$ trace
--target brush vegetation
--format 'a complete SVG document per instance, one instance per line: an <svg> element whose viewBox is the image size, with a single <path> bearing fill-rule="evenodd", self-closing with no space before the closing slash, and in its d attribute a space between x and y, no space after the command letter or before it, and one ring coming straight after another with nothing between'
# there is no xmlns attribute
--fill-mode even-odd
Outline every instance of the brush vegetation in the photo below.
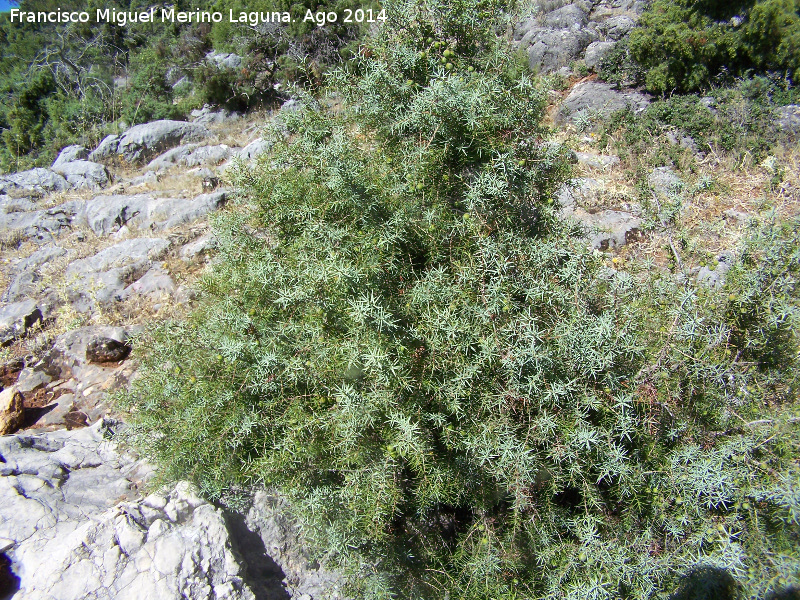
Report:
<svg viewBox="0 0 800 600"><path fill-rule="evenodd" d="M587 249L578 228L560 220L554 193L569 176L568 152L548 139L542 122L548 85L527 75L504 44L503 6L492 0L387 3L390 22L329 80L341 109L334 113L307 97L303 109L272 124L273 151L251 170L242 166L235 177L240 199L214 222L220 252L202 281L200 308L188 320L157 325L136 344L142 366L131 388L117 399L130 414L133 440L161 462L163 478L192 478L208 496L219 498L242 486L267 485L291 498L295 518L321 558L346 570L358 598L665 598L680 575L701 568L725 570L729 592L754 597L786 586L800 576L800 496L798 492L798 278L800 274L800 222L767 219L750 229L721 290L711 290L643 261L610 270L602 256Z"/></svg>

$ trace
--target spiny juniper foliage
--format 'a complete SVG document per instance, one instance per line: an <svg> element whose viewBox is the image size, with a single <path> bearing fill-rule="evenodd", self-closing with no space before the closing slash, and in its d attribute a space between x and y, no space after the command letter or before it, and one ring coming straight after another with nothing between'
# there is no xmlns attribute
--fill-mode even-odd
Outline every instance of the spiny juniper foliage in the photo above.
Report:
<svg viewBox="0 0 800 600"><path fill-rule="evenodd" d="M797 487L797 428L786 415L796 405L798 224L769 223L752 234L722 293L711 293L646 269L612 272L558 216L553 192L568 176L564 150L546 142L542 119L547 87L521 73L498 41L500 6L488 1L461 0L442 3L399 2L386 6L392 20L332 82L344 107L335 114L306 99L305 108L273 126L273 150L255 170L239 169L240 202L215 222L220 255L203 279L201 308L190 320L159 325L141 341L141 374L121 401L130 411L136 441L160 460L164 477L192 477L210 497L247 483L274 486L293 500L298 522L322 554L354 575L354 595L367 598L650 598L673 585L676 576L699 564L726 569L756 595L798 575L800 504Z"/></svg>

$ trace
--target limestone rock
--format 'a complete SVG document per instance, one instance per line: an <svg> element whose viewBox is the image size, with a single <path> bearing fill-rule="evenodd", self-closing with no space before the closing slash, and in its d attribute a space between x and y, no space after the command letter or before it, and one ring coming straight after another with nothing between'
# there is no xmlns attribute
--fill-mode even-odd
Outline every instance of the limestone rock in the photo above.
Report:
<svg viewBox="0 0 800 600"><path fill-rule="evenodd" d="M251 507L242 524L242 530L255 532L260 538L267 555L273 560L285 575L285 583L292 598L306 598L335 600L344 598L341 591L344 580L340 574L326 569L310 560L299 542L301 536L286 515L287 503L280 496L272 494L264 490L259 490L254 494Z"/></svg>
<svg viewBox="0 0 800 600"><path fill-rule="evenodd" d="M106 236L123 227L156 230L165 230L197 219L223 206L227 198L227 192L220 190L200 195L192 199L168 198L158 198L151 194L142 194L127 196L98 196L87 203L81 215L81 221L86 223L98 236Z"/></svg>
<svg viewBox="0 0 800 600"><path fill-rule="evenodd" d="M552 11L545 15L544 22L546 26L555 29L572 29L577 30L582 28L588 23L587 12L584 8L577 4L569 4Z"/></svg>
<svg viewBox="0 0 800 600"><path fill-rule="evenodd" d="M563 185L555 195L561 209L562 216L565 216L573 212L582 205L583 201L591 196L596 190L601 189L601 183L595 179L591 178L575 178Z"/></svg>
<svg viewBox="0 0 800 600"><path fill-rule="evenodd" d="M45 193L63 191L69 189L69 184L65 178L49 169L41 168L35 168L29 170L0 176L0 193L6 193L10 191L22 191L40 193Z"/></svg>
<svg viewBox="0 0 800 600"><path fill-rule="evenodd" d="M126 299L132 296L136 295L148 297L151 299L159 299L168 298L173 295L176 289L175 282L162 265L158 264L152 267L138 280L123 290L121 294L121 299Z"/></svg>
<svg viewBox="0 0 800 600"><path fill-rule="evenodd" d="M119 145L120 135L110 135L103 139L96 149L89 154L89 160L97 162L105 160L117 154L117 150Z"/></svg>
<svg viewBox="0 0 800 600"><path fill-rule="evenodd" d="M64 379L83 377L91 362L102 363L107 361L93 360L101 357L99 346L107 345L108 351L103 350L105 356L111 360L122 360L114 356L122 356L126 350L130 351L128 330L122 327L100 326L88 326L75 329L59 335L55 340L52 347L43 358L41 362L34 365L33 369L38 371L45 372L53 378Z"/></svg>
<svg viewBox="0 0 800 600"><path fill-rule="evenodd" d="M29 328L42 319L42 315L35 300L31 299L21 301L6 305L0 308L0 345L4 346L9 344L16 338L25 334Z"/></svg>
<svg viewBox="0 0 800 600"><path fill-rule="evenodd" d="M0 499L0 538L20 585L15 600L85 599L122 600L153 598L200 600L250 600L256 598L245 580L247 570L236 551L223 513L200 498L193 486L183 481L164 491L142 499L136 488L152 475L152 467L132 456L121 452L107 439L119 424L105 419L88 428L32 435L22 434L0 438ZM275 579L272 590L281 590L280 578Z"/></svg>
<svg viewBox="0 0 800 600"><path fill-rule="evenodd" d="M228 69L236 69L242 66L243 61L242 57L232 53L220 53L213 51L206 55L207 61L221 68Z"/></svg>
<svg viewBox="0 0 800 600"><path fill-rule="evenodd" d="M135 126L126 131L119 139L116 152L129 162L140 163L172 147L189 142L197 141L211 134L203 124L169 120L161 120Z"/></svg>
<svg viewBox="0 0 800 600"><path fill-rule="evenodd" d="M191 111L191 116L193 122L205 125L214 124L218 124L239 119L241 116L239 113L222 108L214 111L209 105L204 105L203 109L198 109Z"/></svg>
<svg viewBox="0 0 800 600"><path fill-rule="evenodd" d="M27 198L12 198L4 194L0 194L0 214L6 214L36 210L36 204Z"/></svg>
<svg viewBox="0 0 800 600"><path fill-rule="evenodd" d="M535 72L549 73L566 66L572 61L578 58L594 39L590 32L584 29L558 29L554 30L545 28L531 30L522 41L523 47L526 42L530 45L527 51L530 68Z"/></svg>
<svg viewBox="0 0 800 600"><path fill-rule="evenodd" d="M0 392L0 436L14 433L18 429L23 425L25 411L22 395L14 385L5 389Z"/></svg>
<svg viewBox="0 0 800 600"><path fill-rule="evenodd" d="M599 155L591 153L578 152L577 155L578 164L595 169L606 171L620 163L619 157L612 155Z"/></svg>
<svg viewBox="0 0 800 600"><path fill-rule="evenodd" d="M648 175L648 183L650 187L654 191L660 196L666 196L680 191L684 184L671 167L657 167Z"/></svg>
<svg viewBox="0 0 800 600"><path fill-rule="evenodd" d="M644 110L650 102L650 97L646 94L634 91L617 91L609 84L596 81L586 81L575 85L563 103L557 119L561 122L568 121L575 123L576 119L581 115L589 116L594 115L605 116L622 109L629 108L638 113Z"/></svg>
<svg viewBox="0 0 800 600"><path fill-rule="evenodd" d="M52 165L51 169L56 170L56 168L77 160L85 160L89 154L86 148L80 145L71 145L62 149L57 158Z"/></svg>
<svg viewBox="0 0 800 600"><path fill-rule="evenodd" d="M791 141L800 140L800 105L789 105L777 109L777 127L784 132Z"/></svg>
<svg viewBox="0 0 800 600"><path fill-rule="evenodd" d="M38 242L44 242L51 241L70 228L75 217L84 205L83 201L73 200L52 208L23 212L13 212L0 215L0 231L7 235Z"/></svg>
<svg viewBox="0 0 800 600"><path fill-rule="evenodd" d="M618 41L630 32L636 24L635 20L629 16L625 15L619 15L608 18L604 23L606 36L611 40Z"/></svg>
<svg viewBox="0 0 800 600"><path fill-rule="evenodd" d="M60 165L54 166L54 171L65 177L71 187L78 189L86 188L91 189L98 189L106 186L111 181L108 172L104 166L98 163L84 160L74 160Z"/></svg>
<svg viewBox="0 0 800 600"><path fill-rule="evenodd" d="M591 247L600 250L615 250L638 239L640 234L640 230L643 220L628 212L613 210L604 210L593 213L578 210L574 215L589 228L589 242Z"/></svg>
<svg viewBox="0 0 800 600"><path fill-rule="evenodd" d="M697 275L697 280L699 284L712 288L719 288L723 286L728 272L734 264L734 256L729 253L723 253L716 257L716 266L705 266L701 267Z"/></svg>
<svg viewBox="0 0 800 600"><path fill-rule="evenodd" d="M236 157L246 161L252 160L269 151L272 147L272 143L261 138L257 138L236 153Z"/></svg>
<svg viewBox="0 0 800 600"><path fill-rule="evenodd" d="M207 165L215 166L226 160L231 156L232 148L224 144L209 146L200 146L196 144L188 144L179 146L153 159L147 166L148 169L162 171L177 165L192 167Z"/></svg>
<svg viewBox="0 0 800 600"><path fill-rule="evenodd" d="M152 262L159 259L169 246L169 241L158 238L136 238L126 240L99 252L93 256L75 261L67 269L65 275L71 302L76 309L83 312L89 311L97 304L103 304L119 300L122 292L130 283L138 279L152 266Z"/></svg>
<svg viewBox="0 0 800 600"><path fill-rule="evenodd" d="M603 58L612 50L615 45L615 42L594 41L586 49L584 60L586 67L595 71L599 70Z"/></svg>
<svg viewBox="0 0 800 600"><path fill-rule="evenodd" d="M181 258L187 261L194 261L198 255L203 254L214 248L216 245L216 239L210 234L201 237L194 241L187 244L181 249L180 254Z"/></svg>

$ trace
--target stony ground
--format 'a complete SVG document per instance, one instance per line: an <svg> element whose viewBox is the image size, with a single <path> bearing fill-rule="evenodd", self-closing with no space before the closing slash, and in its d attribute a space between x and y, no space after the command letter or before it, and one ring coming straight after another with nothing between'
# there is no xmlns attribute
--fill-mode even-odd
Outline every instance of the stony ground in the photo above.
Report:
<svg viewBox="0 0 800 600"><path fill-rule="evenodd" d="M66 147L52 167L0 176L0 565L0 597L28 598L337 598L337 577L307 559L278 498L260 490L238 512L207 504L185 481L166 489L152 489L153 467L113 442L114 432L125 428L107 402L107 393L127 384L137 368L128 357L138 331L156 320L184 316L193 307L193 284L208 265L215 246L207 215L224 208L231 194L224 173L233 160L252 161L269 148L258 134L267 114L240 116L204 108L189 122L162 121L133 127L119 136L109 136L96 148ZM537 71L560 71L568 86L551 92L550 120L558 132L556 140L574 150L575 178L558 193L563 213L585 225L586 243L607 254L610 268L623 268L627 256L645 257L664 267L671 261L670 230L653 221L641 206L641 186L631 163L603 150L585 121L626 106L642 111L651 99L636 90L620 91L568 67L577 60L589 68L632 27L643 5L625 0L545 4L516 28L514 37ZM695 167L689 176L665 166L646 172L647 191L658 201L682 200L679 221L693 247L717 258L707 265L687 257L683 273L711 286L719 286L738 240L750 219L771 209L786 217L800 213L800 151L792 144L777 149L771 162L731 164L723 157L699 152L677 131L662 143L686 146L695 154ZM800 115L795 108L786 113L787 123L800 133ZM777 187L774 183L775 164L783 165L785 175ZM710 177L719 185L702 185Z"/></svg>

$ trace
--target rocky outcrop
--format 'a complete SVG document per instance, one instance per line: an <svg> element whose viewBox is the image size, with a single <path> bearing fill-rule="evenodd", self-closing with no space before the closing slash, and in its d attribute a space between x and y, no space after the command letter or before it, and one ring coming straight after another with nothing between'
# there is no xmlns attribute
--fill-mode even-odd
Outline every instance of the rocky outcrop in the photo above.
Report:
<svg viewBox="0 0 800 600"><path fill-rule="evenodd" d="M67 180L62 176L48 169L42 168L35 168L29 170L0 176L0 194L4 194L12 191L31 192L42 194L67 190L69 187Z"/></svg>
<svg viewBox="0 0 800 600"><path fill-rule="evenodd" d="M120 136L113 135L106 137L90 156L90 160L99 161L107 159L116 155L132 163L142 163L163 152L178 145L198 141L210 135L209 131L202 123L167 120L160 120L132 127Z"/></svg>
<svg viewBox="0 0 800 600"><path fill-rule="evenodd" d="M660 197L665 197L678 192L682 189L684 184L671 167L656 167L648 176L648 183L650 188Z"/></svg>
<svg viewBox="0 0 800 600"><path fill-rule="evenodd" d="M121 300L122 291L133 281L137 280L166 252L170 244L168 240L159 238L135 238L125 240L103 250L92 256L74 261L67 269L65 275L70 300L74 308L81 312L92 310L95 306Z"/></svg>
<svg viewBox="0 0 800 600"><path fill-rule="evenodd" d="M89 154L86 148L80 145L71 145L62 149L57 158L52 165L51 169L56 170L56 168L77 160L85 160Z"/></svg>
<svg viewBox="0 0 800 600"><path fill-rule="evenodd" d="M22 426L24 419L24 406L23 397L16 387L12 386L0 391L0 436L11 434L15 432Z"/></svg>
<svg viewBox="0 0 800 600"><path fill-rule="evenodd" d="M213 506L201 498L195 488L185 481L146 495L141 491L153 474L152 466L117 446L114 433L122 424L110 419L100 419L91 428L35 434L24 433L0 438L0 546L7 556L18 587L15 600L162 598L194 600L252 599L279 600L341 600L341 575L324 569L310 559L300 543L301 536L289 518L285 500L261 490L254 493L247 508L241 513Z"/></svg>
<svg viewBox="0 0 800 600"><path fill-rule="evenodd" d="M168 229L197 219L223 206L227 197L227 192L220 190L207 194L203 194L191 199L173 198L160 198L150 194L140 194L127 196L98 196L87 202L79 218L79 222L86 224L97 236L107 236L123 227L157 231Z"/></svg>
<svg viewBox="0 0 800 600"><path fill-rule="evenodd" d="M557 195L562 217L575 219L584 226L587 245L598 250L615 250L639 238L643 221L640 217L627 210L596 208L592 202L603 186L600 182L591 178L579 178L571 181L560 189Z"/></svg>
<svg viewBox="0 0 800 600"><path fill-rule="evenodd" d="M121 136L117 148L117 153L129 162L140 163L176 145L188 142L197 141L211 134L206 127L200 124L179 121L161 120L132 127Z"/></svg>
<svg viewBox="0 0 800 600"><path fill-rule="evenodd" d="M54 171L65 177L70 186L75 189L98 189L106 186L110 183L110 179L107 169L102 165L94 162L83 160L72 160L53 167Z"/></svg>
<svg viewBox="0 0 800 600"><path fill-rule="evenodd" d="M776 123L778 127L787 137L791 141L796 141L800 140L800 105L789 105L777 109L777 119Z"/></svg>
<svg viewBox="0 0 800 600"><path fill-rule="evenodd" d="M224 144L208 146L202 146L195 144L178 146L155 158L147 166L148 170L162 171L177 165L192 167L211 165L216 166L229 158L232 152L237 150Z"/></svg>
<svg viewBox="0 0 800 600"><path fill-rule="evenodd" d="M64 232L71 229L73 220L84 205L84 201L69 201L52 208L38 210L0 213L0 231L4 237L21 240L29 240L35 242L49 242L53 240Z"/></svg>
<svg viewBox="0 0 800 600"><path fill-rule="evenodd" d="M241 56L231 53L220 53L213 51L206 54L206 60L210 63L220 68L227 69L236 69L242 66L243 60Z"/></svg>
<svg viewBox="0 0 800 600"><path fill-rule="evenodd" d="M104 161L116 155L120 137L119 135L111 134L113 135L106 136L100 143L95 150L90 153L88 158L92 161Z"/></svg>
<svg viewBox="0 0 800 600"><path fill-rule="evenodd" d="M622 91L614 89L610 84L597 81L590 80L576 84L564 101L557 116L557 121L562 123L569 122L576 124L582 119L589 120L609 115L614 112L628 108L637 113L642 112L650 103L649 95L639 92L630 90Z"/></svg>
<svg viewBox="0 0 800 600"><path fill-rule="evenodd" d="M261 138L257 138L236 153L236 157L246 161L252 160L267 152L272 148L272 144L268 141Z"/></svg>
<svg viewBox="0 0 800 600"><path fill-rule="evenodd" d="M0 307L0 345L4 346L9 344L16 338L25 334L29 328L42 319L42 314L35 301L31 299L27 299Z"/></svg>
<svg viewBox="0 0 800 600"><path fill-rule="evenodd" d="M91 428L34 435L24 434L0 438L0 498L0 536L20 588L14 600L160 598L191 599L255 598L242 578L245 568L234 553L222 512L201 499L188 483L179 483L170 490L142 498L139 489L153 470L134 456L119 451L108 439L116 423L102 419Z"/></svg>
<svg viewBox="0 0 800 600"><path fill-rule="evenodd" d="M205 125L216 124L239 119L241 116L239 113L222 108L215 110L208 105L204 105L203 109L196 109L191 112L192 121L196 123Z"/></svg>
<svg viewBox="0 0 800 600"><path fill-rule="evenodd" d="M517 24L514 31L514 37L520 49L526 52L532 70L544 73L565 70L568 74L572 61L582 61L590 69L597 70L604 55L635 26L639 14L643 11L645 3L632 0L578 0L567 4L556 4L545 11L546 3L538 3L531 16Z"/></svg>

